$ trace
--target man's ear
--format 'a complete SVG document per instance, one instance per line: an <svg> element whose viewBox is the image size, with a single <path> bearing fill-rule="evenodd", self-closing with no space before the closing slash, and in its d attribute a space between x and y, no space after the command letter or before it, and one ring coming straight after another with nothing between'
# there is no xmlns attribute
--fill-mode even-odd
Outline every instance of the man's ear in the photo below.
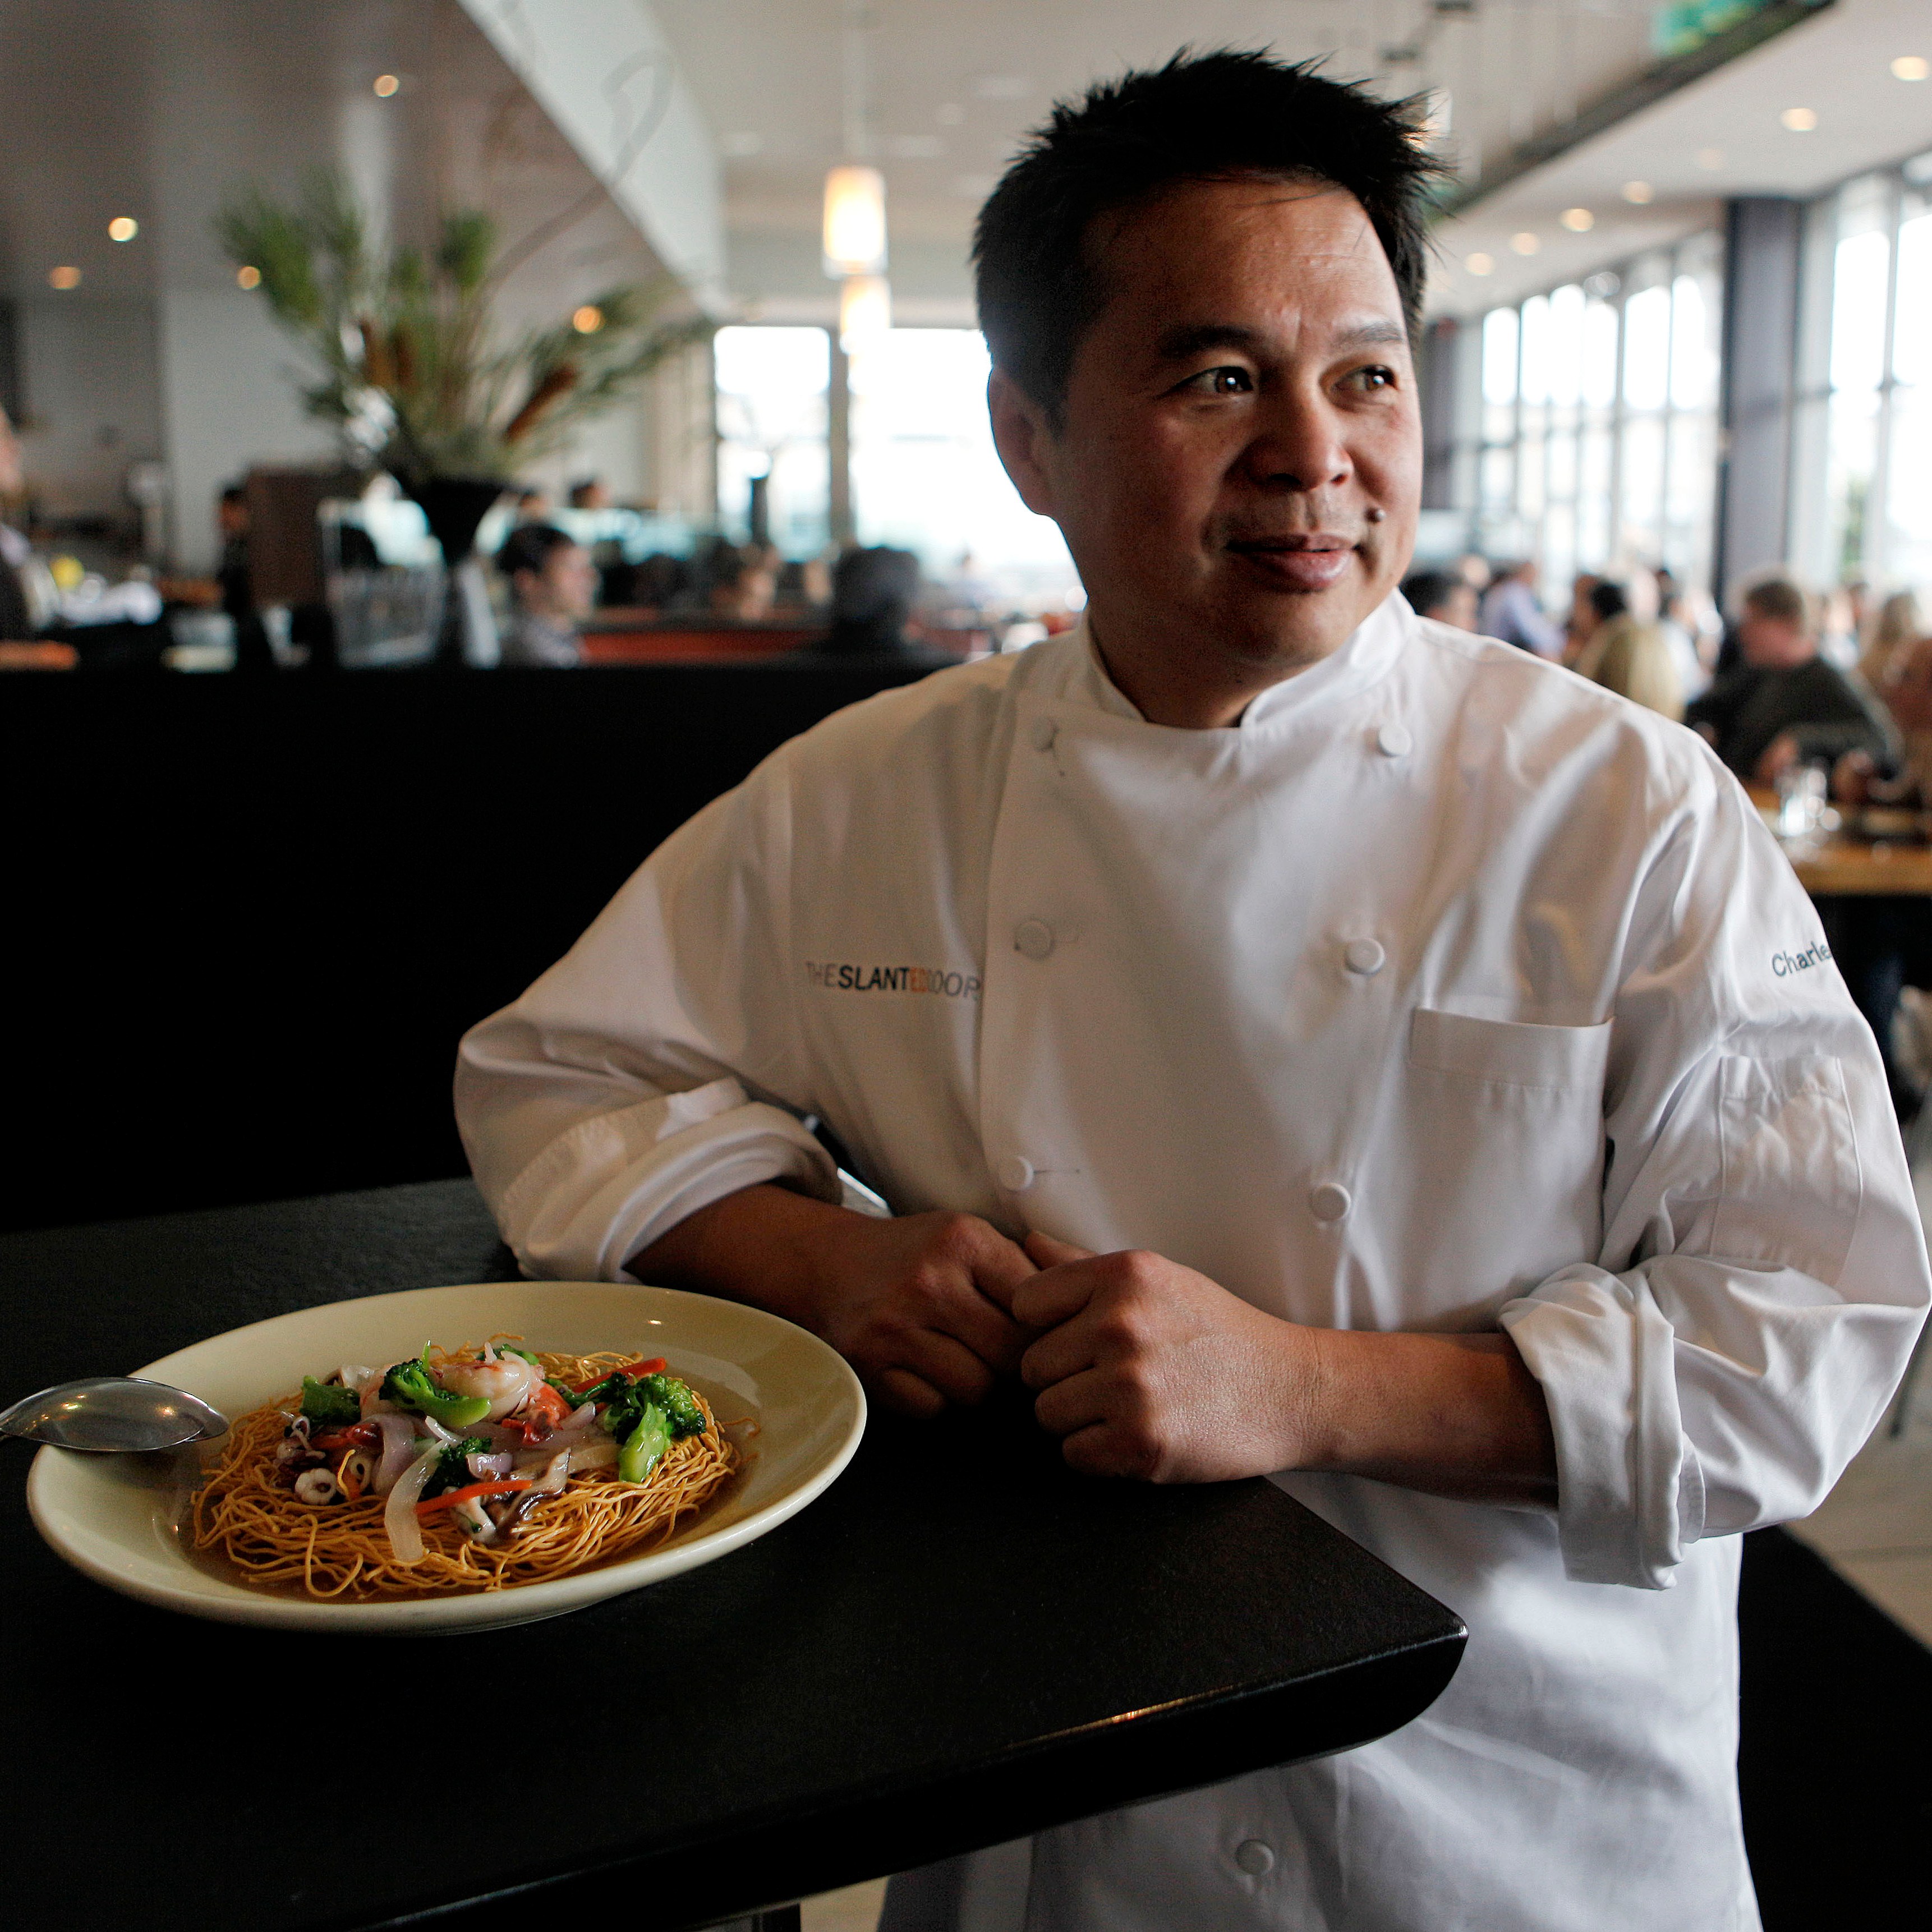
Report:
<svg viewBox="0 0 1932 1932"><path fill-rule="evenodd" d="M1025 506L1036 514L1055 518L1057 513L1048 458L1053 437L1044 412L1006 374L995 368L988 379L988 400L993 438L1002 464Z"/></svg>

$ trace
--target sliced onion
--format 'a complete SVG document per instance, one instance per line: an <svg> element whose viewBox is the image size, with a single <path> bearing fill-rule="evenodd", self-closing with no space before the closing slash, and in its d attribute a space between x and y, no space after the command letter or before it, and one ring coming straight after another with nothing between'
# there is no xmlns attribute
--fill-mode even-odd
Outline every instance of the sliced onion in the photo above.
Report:
<svg viewBox="0 0 1932 1932"><path fill-rule="evenodd" d="M614 1466L619 1460L619 1446L612 1437L599 1434L590 1441L571 1448L569 1461L569 1473Z"/></svg>
<svg viewBox="0 0 1932 1932"><path fill-rule="evenodd" d="M418 1426L427 1434L446 1444L460 1440L458 1436L433 1417L423 1414L413 1418Z"/></svg>
<svg viewBox="0 0 1932 1932"><path fill-rule="evenodd" d="M433 1444L411 1465L388 1494L383 1524L396 1562L407 1566L421 1562L425 1550L416 1511L416 1504L442 1456L442 1444Z"/></svg>
<svg viewBox="0 0 1932 1932"><path fill-rule="evenodd" d="M512 1472L514 1458L511 1451L506 1450L488 1453L472 1453L465 1459L472 1477L478 1480L490 1480L507 1477Z"/></svg>
<svg viewBox="0 0 1932 1932"><path fill-rule="evenodd" d="M421 1449L410 1418L393 1413L382 1413L370 1418L382 1433L382 1448L373 1484L376 1494L387 1496Z"/></svg>

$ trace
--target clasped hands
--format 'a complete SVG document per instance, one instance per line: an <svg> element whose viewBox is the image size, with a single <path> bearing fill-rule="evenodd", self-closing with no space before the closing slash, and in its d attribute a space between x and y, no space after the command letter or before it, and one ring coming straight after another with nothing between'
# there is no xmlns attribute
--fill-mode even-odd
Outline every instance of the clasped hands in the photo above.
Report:
<svg viewBox="0 0 1932 1932"><path fill-rule="evenodd" d="M1466 1500L1546 1508L1556 1494L1553 1433L1542 1390L1505 1334L1366 1332L1304 1326L1265 1314L1198 1272L1144 1251L1096 1255L1036 1232L1018 1244L970 1214L935 1211L877 1220L766 1183L700 1208L627 1264L635 1279L668 1282L757 1303L814 1330L841 1352L884 1402L916 1417L983 1400L1000 1375L1016 1373L1036 1394L1036 1414L1078 1471L1166 1482L1213 1481L1294 1469L1346 1472Z"/></svg>
<svg viewBox="0 0 1932 1932"><path fill-rule="evenodd" d="M1172 1482L1213 1480L1266 1473L1301 1462L1306 1445L1298 1426L1318 1370L1319 1333L1265 1315L1202 1274L1154 1254L1132 1251L1099 1256L1036 1232L1018 1245L975 1216L936 1212L844 1228L835 1263L838 1288L819 1301L815 1324L892 1407L922 1417L984 1398L999 1374L1016 1372L1036 1394L1040 1424L1063 1439L1066 1461L1081 1472Z"/></svg>

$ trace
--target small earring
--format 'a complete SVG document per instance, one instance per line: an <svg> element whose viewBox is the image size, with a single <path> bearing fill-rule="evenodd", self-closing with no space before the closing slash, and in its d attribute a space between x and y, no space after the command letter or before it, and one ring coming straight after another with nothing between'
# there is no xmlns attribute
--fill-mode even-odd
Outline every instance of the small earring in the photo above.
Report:
<svg viewBox="0 0 1932 1932"><path fill-rule="evenodd" d="M1370 506L1366 512L1366 520L1371 523L1379 523L1385 520L1386 511L1379 506Z"/></svg>

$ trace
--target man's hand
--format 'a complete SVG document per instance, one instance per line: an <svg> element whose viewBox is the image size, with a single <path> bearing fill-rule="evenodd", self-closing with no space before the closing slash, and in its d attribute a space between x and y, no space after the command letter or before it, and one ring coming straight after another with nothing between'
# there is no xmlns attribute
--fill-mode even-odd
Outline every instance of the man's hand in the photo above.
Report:
<svg viewBox="0 0 1932 1932"><path fill-rule="evenodd" d="M1036 1270L1017 1246L977 1216L939 1211L878 1220L767 1184L747 1189L698 1210L626 1264L639 1279L690 1286L762 1305L813 1330L838 1350L887 1406L917 1417L935 1416L951 1402L969 1406L984 1399L998 1374L1013 1372L1030 1339L1008 1312L1014 1292Z"/></svg>
<svg viewBox="0 0 1932 1932"><path fill-rule="evenodd" d="M1203 1275L1153 1253L1128 1251L1100 1256L1036 1232L1028 1237L1027 1252L1044 1270L1021 1286L1012 1299L1014 1316L1028 1327L1049 1330L1027 1350L1019 1366L1024 1382L1040 1393L1035 1409L1042 1426L1064 1438L1066 1462L1087 1474L1135 1476L1162 1482L1207 1481L1266 1474L1299 1461L1302 1420L1310 1405L1316 1366L1312 1348L1296 1344L1313 1334L1256 1310Z"/></svg>
<svg viewBox="0 0 1932 1932"><path fill-rule="evenodd" d="M1065 1460L1082 1472L1169 1481L1216 1480L1293 1469L1349 1472L1465 1501L1547 1507L1556 1502L1555 1448L1544 1394L1508 1336L1352 1332L1302 1326L1263 1313L1203 1275L1154 1254L1130 1251L1100 1256L1035 1232L1025 1246L1041 1271L1018 1286L1010 1304L1017 1322L1048 1330L1026 1350L1020 1365L1042 1426L1063 1437Z"/></svg>
<svg viewBox="0 0 1932 1932"><path fill-rule="evenodd" d="M1774 785L1784 774L1801 762L1802 750L1796 737L1787 731L1776 735L1766 747L1756 764L1754 775L1760 782Z"/></svg>

